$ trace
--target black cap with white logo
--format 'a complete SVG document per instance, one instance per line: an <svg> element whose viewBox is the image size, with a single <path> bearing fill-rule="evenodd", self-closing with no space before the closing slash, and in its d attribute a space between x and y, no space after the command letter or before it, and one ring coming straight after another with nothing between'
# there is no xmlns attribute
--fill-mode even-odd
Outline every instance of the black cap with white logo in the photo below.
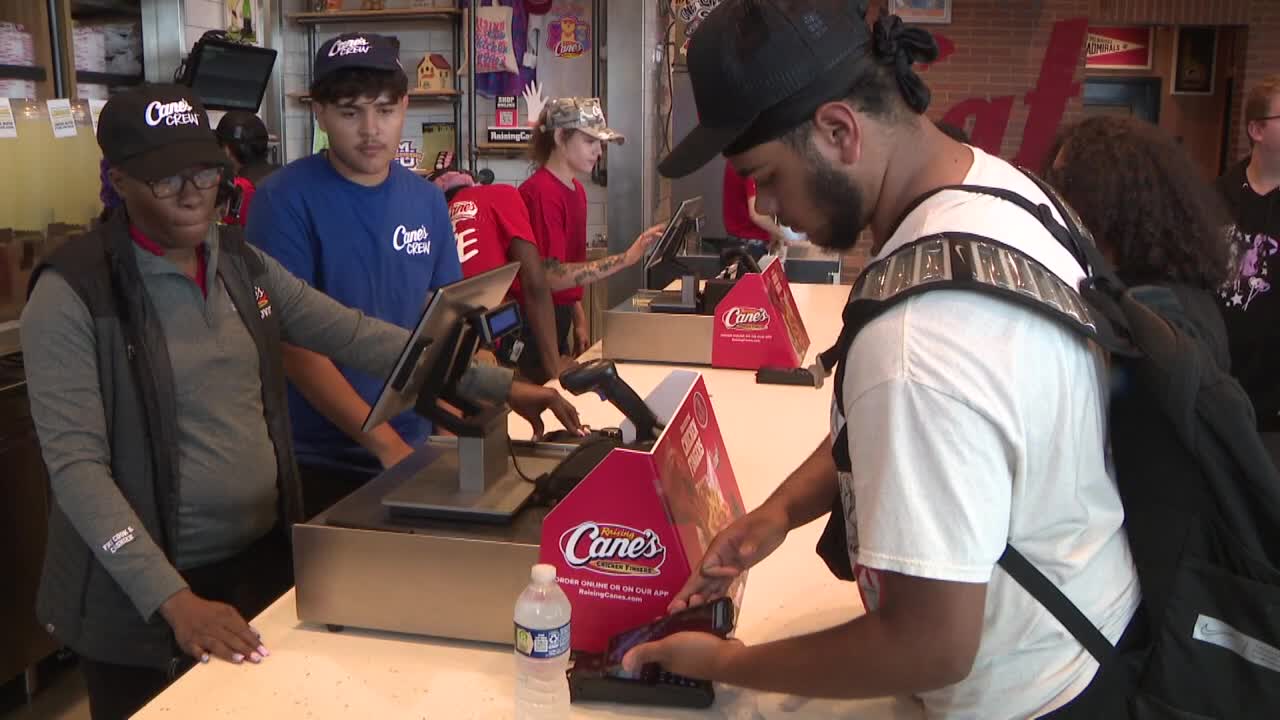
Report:
<svg viewBox="0 0 1280 720"><path fill-rule="evenodd" d="M97 136L98 143L108 164L138 180L150 182L175 175L189 168L198 166L229 165L229 160L222 150L210 125L205 109L190 88L171 84L147 84L118 93L111 97L100 113Z"/></svg>
<svg viewBox="0 0 1280 720"><path fill-rule="evenodd" d="M395 38L371 33L346 33L335 37L323 43L317 51L313 67L313 83L335 71L346 68L361 68L365 69L404 72L399 59L399 44Z"/></svg>

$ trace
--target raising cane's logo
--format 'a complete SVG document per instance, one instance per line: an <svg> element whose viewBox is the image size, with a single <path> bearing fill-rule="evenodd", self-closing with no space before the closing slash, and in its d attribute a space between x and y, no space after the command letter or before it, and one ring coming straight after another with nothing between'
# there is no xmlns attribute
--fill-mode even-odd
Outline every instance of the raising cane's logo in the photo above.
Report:
<svg viewBox="0 0 1280 720"><path fill-rule="evenodd" d="M560 538L560 548L567 563L574 568L584 568L601 574L619 576L657 576L666 558L666 549L653 529L641 531L625 526L587 521L567 531Z"/></svg>
<svg viewBox="0 0 1280 720"><path fill-rule="evenodd" d="M724 313L722 320L724 326L727 330L758 331L766 330L769 326L770 316L765 308L739 307L733 307Z"/></svg>

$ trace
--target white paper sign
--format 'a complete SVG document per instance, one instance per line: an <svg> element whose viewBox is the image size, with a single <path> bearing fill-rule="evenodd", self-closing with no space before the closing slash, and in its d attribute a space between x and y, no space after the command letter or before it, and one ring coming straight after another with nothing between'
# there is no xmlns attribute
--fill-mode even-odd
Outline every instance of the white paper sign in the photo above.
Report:
<svg viewBox="0 0 1280 720"><path fill-rule="evenodd" d="M69 98L47 100L47 107L54 136L58 138L74 137L76 133L75 119Z"/></svg>
<svg viewBox="0 0 1280 720"><path fill-rule="evenodd" d="M17 129L15 119L9 98L5 97L0 97L0 138L17 138Z"/></svg>
<svg viewBox="0 0 1280 720"><path fill-rule="evenodd" d="M98 127L99 117L103 108L108 101L95 99L88 100L93 129L96 135Z"/></svg>

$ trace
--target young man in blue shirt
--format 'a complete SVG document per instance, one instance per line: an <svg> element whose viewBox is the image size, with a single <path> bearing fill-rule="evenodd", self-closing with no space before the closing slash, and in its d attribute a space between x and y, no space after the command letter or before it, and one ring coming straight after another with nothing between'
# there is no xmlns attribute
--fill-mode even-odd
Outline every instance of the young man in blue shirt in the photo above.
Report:
<svg viewBox="0 0 1280 720"><path fill-rule="evenodd" d="M408 81L398 58L398 46L391 37L353 32L322 43L315 57L310 95L317 124L329 135L329 150L292 162L262 183L252 206L247 230L250 240L298 276L340 302L402 327L413 328L431 290L463 278L443 192L393 161L405 119ZM324 509L383 468L395 464L429 436L432 424L409 411L368 434L359 430L384 380L332 362L327 358L300 348L286 346L285 363L291 385L289 399L297 451L310 513Z"/></svg>

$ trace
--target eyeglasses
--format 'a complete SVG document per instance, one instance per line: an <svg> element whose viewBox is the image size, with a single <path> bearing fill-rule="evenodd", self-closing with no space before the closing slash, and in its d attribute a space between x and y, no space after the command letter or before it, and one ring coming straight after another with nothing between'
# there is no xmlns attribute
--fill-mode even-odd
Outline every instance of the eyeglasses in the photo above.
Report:
<svg viewBox="0 0 1280 720"><path fill-rule="evenodd" d="M166 199L180 194L188 181L199 190L207 190L213 188L222 180L223 168L219 166L214 166L172 176L147 183L157 199Z"/></svg>
<svg viewBox="0 0 1280 720"><path fill-rule="evenodd" d="M1272 119L1276 119L1280 118L1280 115L1271 115L1251 119L1251 122L1259 122L1268 121Z"/></svg>

